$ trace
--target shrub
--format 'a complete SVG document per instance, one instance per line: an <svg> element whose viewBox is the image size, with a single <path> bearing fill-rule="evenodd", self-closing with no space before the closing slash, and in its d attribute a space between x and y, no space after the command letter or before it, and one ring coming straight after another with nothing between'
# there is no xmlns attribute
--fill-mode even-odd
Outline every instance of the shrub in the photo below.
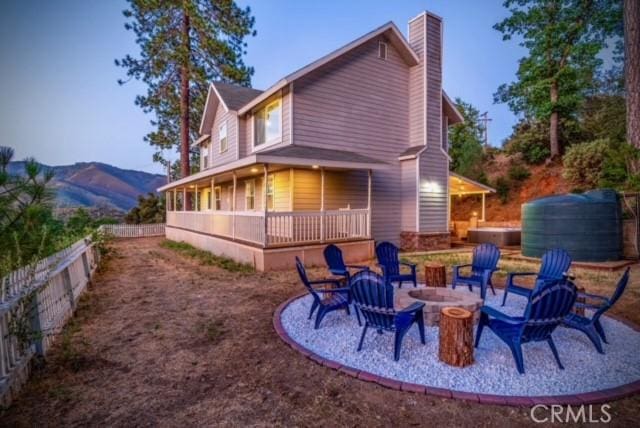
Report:
<svg viewBox="0 0 640 428"><path fill-rule="evenodd" d="M607 139L599 139L591 142L573 145L567 151L563 158L564 171L563 176L574 185L588 189L594 188L598 186L603 176L603 167L608 154L610 144Z"/></svg>
<svg viewBox="0 0 640 428"><path fill-rule="evenodd" d="M514 181L519 182L523 181L530 177L531 173L528 168L523 165L519 163L512 163L508 171L508 178Z"/></svg>
<svg viewBox="0 0 640 428"><path fill-rule="evenodd" d="M500 199L503 204L507 204L509 194L510 188L510 183L507 177L501 176L496 179L495 185L496 192Z"/></svg>

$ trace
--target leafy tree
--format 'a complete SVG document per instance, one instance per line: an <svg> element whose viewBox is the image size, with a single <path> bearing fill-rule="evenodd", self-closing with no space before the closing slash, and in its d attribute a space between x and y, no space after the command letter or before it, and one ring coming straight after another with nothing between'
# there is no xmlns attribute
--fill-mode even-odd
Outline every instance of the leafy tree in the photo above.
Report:
<svg viewBox="0 0 640 428"><path fill-rule="evenodd" d="M465 102L457 97L455 101L458 109L464 117L464 122L453 125L449 130L448 140L450 145L449 152L452 159L450 166L451 170L460 174L481 182L486 182L486 176L483 170L484 152L483 154L482 136L483 130L479 120L479 111L469 103Z"/></svg>
<svg viewBox="0 0 640 428"><path fill-rule="evenodd" d="M189 140L197 135L199 120L205 101L210 81L219 80L248 86L254 69L245 65L242 58L246 46L245 37L255 35L253 18L249 8L241 8L232 0L129 0L129 8L123 12L127 20L125 28L134 32L141 50L139 58L128 55L114 63L127 70L128 81L133 78L143 81L148 86L147 93L136 98L136 104L147 113L153 113L155 118L151 122L156 129L146 136L145 140L157 149L153 159L167 165L161 150L180 146L181 162L181 176L187 176L191 172L189 158Z"/></svg>
<svg viewBox="0 0 640 428"><path fill-rule="evenodd" d="M603 61L596 56L606 45L606 38L615 33L621 20L621 0L506 0L503 5L510 10L511 15L493 27L503 34L503 40L509 40L515 36L521 39L520 45L528 49L528 55L520 60L516 82L501 85L494 96L496 102L507 103L514 113L522 113L527 117L549 125L549 149L552 157L558 157L561 151L559 133L562 118L573 118L583 99L583 94L590 86L595 73Z"/></svg>
<svg viewBox="0 0 640 428"><path fill-rule="evenodd" d="M125 222L131 224L165 223L166 219L165 202L163 198L154 193L149 193L146 198L143 194L138 197L138 206L134 207L125 217Z"/></svg>
<svg viewBox="0 0 640 428"><path fill-rule="evenodd" d="M587 189L596 188L602 177L603 165L609 149L609 140L600 139L587 143L578 144L573 146L568 149L563 158L564 171L563 176L573 184Z"/></svg>

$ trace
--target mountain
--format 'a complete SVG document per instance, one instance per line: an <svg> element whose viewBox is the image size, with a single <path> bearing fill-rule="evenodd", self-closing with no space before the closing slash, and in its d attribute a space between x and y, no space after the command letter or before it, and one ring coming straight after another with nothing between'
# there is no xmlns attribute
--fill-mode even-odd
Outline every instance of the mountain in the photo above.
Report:
<svg viewBox="0 0 640 428"><path fill-rule="evenodd" d="M59 166L42 165L43 169L53 170L54 174L52 185L56 192L56 204L58 208L77 207L100 207L120 211L127 211L137 205L137 199L139 195L155 192L157 188L166 183L166 176L131 170L125 170L110 165L97 162L83 162L71 165ZM24 162L10 162L9 169L10 174L24 174Z"/></svg>

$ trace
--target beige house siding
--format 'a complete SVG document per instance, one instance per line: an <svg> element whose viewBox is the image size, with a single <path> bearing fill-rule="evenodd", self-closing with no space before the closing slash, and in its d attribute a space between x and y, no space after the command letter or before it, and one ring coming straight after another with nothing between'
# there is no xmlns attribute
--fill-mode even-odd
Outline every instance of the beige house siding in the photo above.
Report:
<svg viewBox="0 0 640 428"><path fill-rule="evenodd" d="M417 191L417 171L416 167L417 163L416 159L401 161L401 192L402 196L401 217L402 231L417 231L417 223L416 219L417 211L417 203L416 199Z"/></svg>
<svg viewBox="0 0 640 428"><path fill-rule="evenodd" d="M294 88L294 119L293 124L294 144L346 150L362 153L390 164L388 169L375 171L373 175L372 232L376 239L398 242L401 227L398 211L392 207L399 207L401 202L398 155L408 147L408 113L409 68L392 45L388 44L388 59L384 60L378 58L378 42L384 39L373 39L296 81ZM360 174L360 185L366 195L366 174Z"/></svg>
<svg viewBox="0 0 640 428"><path fill-rule="evenodd" d="M213 161L210 166L219 166L228 163L237 159L237 151L236 147L237 139L237 125L235 112L230 111L226 113L221 103L219 103L216 112L211 132L211 154ZM228 149L221 153L220 148L219 127L226 122L227 130Z"/></svg>
<svg viewBox="0 0 640 428"><path fill-rule="evenodd" d="M409 86L409 134L410 146L423 145L425 144L424 124L425 120L424 101L424 85L425 81L424 70L424 48L425 22L423 14L409 23L409 33L408 37L410 45L420 60L418 65L411 67L410 71Z"/></svg>

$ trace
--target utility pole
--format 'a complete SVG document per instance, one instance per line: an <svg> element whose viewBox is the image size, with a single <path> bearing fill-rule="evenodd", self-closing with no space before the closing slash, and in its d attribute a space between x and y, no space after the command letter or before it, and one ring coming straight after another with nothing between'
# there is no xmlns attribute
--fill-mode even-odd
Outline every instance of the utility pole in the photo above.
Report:
<svg viewBox="0 0 640 428"><path fill-rule="evenodd" d="M484 146L485 150L489 147L488 140L488 122L492 121L492 119L488 117L488 113L487 111L480 115L481 119L481 121L483 124L483 132Z"/></svg>

